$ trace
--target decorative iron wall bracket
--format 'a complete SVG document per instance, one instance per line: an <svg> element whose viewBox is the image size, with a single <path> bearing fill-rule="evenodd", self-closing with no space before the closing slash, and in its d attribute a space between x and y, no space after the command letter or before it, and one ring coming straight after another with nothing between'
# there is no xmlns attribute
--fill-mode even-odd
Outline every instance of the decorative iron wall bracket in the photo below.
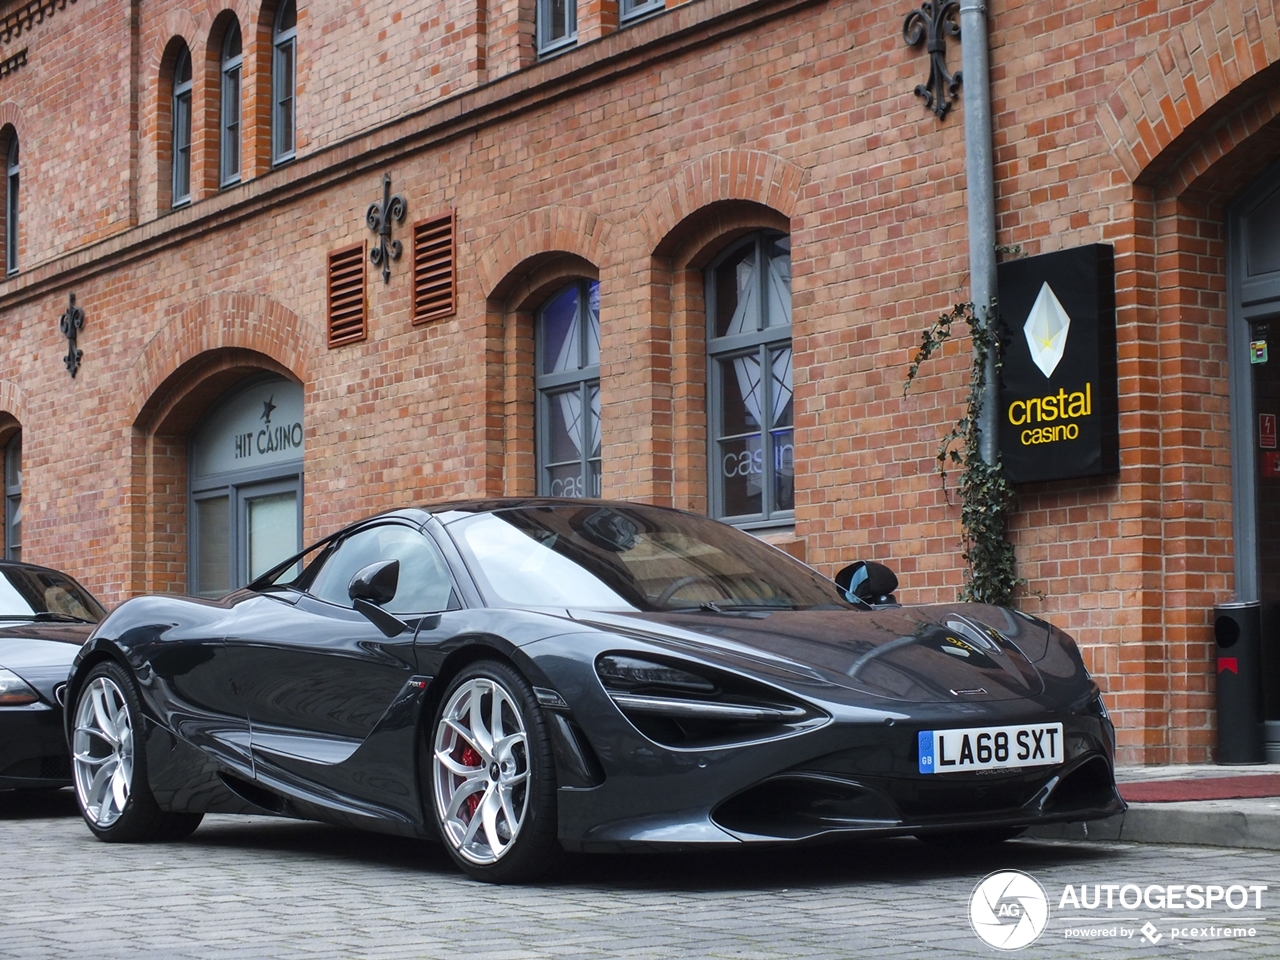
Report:
<svg viewBox="0 0 1280 960"><path fill-rule="evenodd" d="M60 316L60 327L61 331L68 341L68 351L63 361L73 379L79 368L83 352L77 346L77 336L84 324L84 313L82 309L76 306L76 298L73 292L69 294L69 305L66 311Z"/></svg>
<svg viewBox="0 0 1280 960"><path fill-rule="evenodd" d="M402 252L402 241L391 239L392 220L401 224L406 216L407 204L402 195L391 195L391 180L389 175L383 175L383 200L379 203L371 204L367 211L366 218L369 228L378 234L378 242L370 251L369 258L374 267L381 267L384 284L390 281L390 261L399 259Z"/></svg>
<svg viewBox="0 0 1280 960"><path fill-rule="evenodd" d="M915 94L923 98L927 107L933 110L939 120L944 119L958 93L962 80L962 72L949 73L946 62L946 36L960 39L960 25L956 18L959 10L959 0L924 0L919 8L908 14L904 21L903 36L908 46L915 47L924 41L930 60L930 73L926 82L915 87Z"/></svg>

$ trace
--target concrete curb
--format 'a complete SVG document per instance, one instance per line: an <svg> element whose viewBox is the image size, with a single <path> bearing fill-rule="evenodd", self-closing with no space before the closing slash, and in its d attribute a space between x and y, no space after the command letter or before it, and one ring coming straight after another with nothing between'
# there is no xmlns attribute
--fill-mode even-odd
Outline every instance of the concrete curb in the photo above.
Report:
<svg viewBox="0 0 1280 960"><path fill-rule="evenodd" d="M1086 823L1057 824L1031 828L1025 835L1029 838L1066 840L1113 841L1154 844L1193 845L1270 850L1280 850L1280 798L1154 803L1131 803L1125 813L1103 820Z"/></svg>

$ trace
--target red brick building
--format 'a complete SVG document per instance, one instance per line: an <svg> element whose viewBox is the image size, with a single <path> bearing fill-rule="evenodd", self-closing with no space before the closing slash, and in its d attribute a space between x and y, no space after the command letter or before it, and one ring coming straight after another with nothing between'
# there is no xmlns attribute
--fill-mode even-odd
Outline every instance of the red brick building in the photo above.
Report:
<svg viewBox="0 0 1280 960"><path fill-rule="evenodd" d="M914 0L689 0L455 0L387 6L301 1L7 0L0 4L0 154L7 157L6 279L0 280L0 445L6 446L7 549L71 572L111 604L142 591L215 591L237 583L279 551L387 506L465 496L583 491L676 505L738 521L829 572L856 556L889 562L908 601L951 600L962 581L958 516L934 473L934 454L963 397L968 341L953 344L905 399L901 383L920 332L940 310L968 297L962 102L940 122L913 90L929 73L928 55L902 37ZM1213 746L1213 604L1233 598L1279 600L1271 464L1252 427L1273 396L1266 365L1248 363L1248 344L1263 341L1280 247L1272 231L1280 140L1280 3L1231 0L993 0L989 9L998 242L1029 255L1099 242L1115 247L1121 468L1115 476L1019 486L1014 536L1029 612L1050 618L1077 636L1118 720L1124 760L1203 761ZM370 263L385 175L408 213L385 218L404 255ZM73 296L83 315L74 377L60 324Z"/></svg>

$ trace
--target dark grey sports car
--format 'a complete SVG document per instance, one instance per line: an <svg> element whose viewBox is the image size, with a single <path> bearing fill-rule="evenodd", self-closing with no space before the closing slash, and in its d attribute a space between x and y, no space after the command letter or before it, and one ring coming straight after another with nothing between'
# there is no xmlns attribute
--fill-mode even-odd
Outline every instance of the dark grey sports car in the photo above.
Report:
<svg viewBox="0 0 1280 960"><path fill-rule="evenodd" d="M105 841L184 837L207 812L275 813L418 837L440 837L461 868L484 881L528 881L554 865L564 851L666 849L906 834L942 840L1000 840L1036 823L1105 817L1124 808L1113 783L1113 725L1071 639L1046 622L1005 609L962 604L904 608L893 602L896 577L878 563L854 563L833 581L737 529L683 512L633 504L529 499L464 503L386 513L348 527L221 601L149 596L124 603L94 632L70 675L68 722L78 799L90 829Z"/></svg>
<svg viewBox="0 0 1280 960"><path fill-rule="evenodd" d="M0 559L0 789L45 789L66 787L72 780L63 722L62 692L73 660L95 624L107 614L85 589L66 575L44 567Z"/></svg>

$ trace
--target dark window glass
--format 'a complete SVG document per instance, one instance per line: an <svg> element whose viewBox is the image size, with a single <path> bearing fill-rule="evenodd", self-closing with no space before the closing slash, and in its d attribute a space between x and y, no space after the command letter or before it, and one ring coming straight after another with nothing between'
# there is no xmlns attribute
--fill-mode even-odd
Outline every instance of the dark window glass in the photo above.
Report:
<svg viewBox="0 0 1280 960"><path fill-rule="evenodd" d="M22 442L20 431L6 444L4 472L5 490L5 528L4 557L14 560L21 560L22 492Z"/></svg>
<svg viewBox="0 0 1280 960"><path fill-rule="evenodd" d="M537 41L539 53L546 53L570 45L576 41L576 0L538 0L536 13L537 23Z"/></svg>
<svg viewBox="0 0 1280 960"><path fill-rule="evenodd" d="M291 158L295 151L295 103L296 81L297 20L294 0L288 0L279 9L274 32L272 81L273 91L272 122L273 162L279 163Z"/></svg>
<svg viewBox="0 0 1280 960"><path fill-rule="evenodd" d="M801 608L836 605L849 607L836 585L815 571L745 533L706 518L646 506L587 504L509 509L462 517L447 523L446 530L457 545L487 602L492 605L652 611L691 608L710 602L722 610L737 608Z"/></svg>
<svg viewBox="0 0 1280 960"><path fill-rule="evenodd" d="M537 461L539 494L573 497L598 497L601 492L601 447L599 373L600 343L599 282L579 279L553 296L537 314Z"/></svg>
<svg viewBox="0 0 1280 960"><path fill-rule="evenodd" d="M9 276L18 273L19 219L19 142L15 133L10 140L7 162L6 218L5 231L6 271Z"/></svg>
<svg viewBox="0 0 1280 960"><path fill-rule="evenodd" d="M621 0L619 8L620 18L624 22L653 14L665 9L665 0Z"/></svg>
<svg viewBox="0 0 1280 960"><path fill-rule="evenodd" d="M794 459L790 242L785 235L762 232L734 246L712 265L707 276L710 438L712 514L743 523L765 523L792 517L794 509Z"/></svg>
<svg viewBox="0 0 1280 960"><path fill-rule="evenodd" d="M238 23L234 22L230 25L223 47L221 66L220 183L225 186L239 181L241 174L241 83L242 61L241 35Z"/></svg>
<svg viewBox="0 0 1280 960"><path fill-rule="evenodd" d="M172 202L175 206L188 202L190 197L192 97L192 71L190 53L184 49L175 67L172 110Z"/></svg>
<svg viewBox="0 0 1280 960"><path fill-rule="evenodd" d="M0 567L0 620L29 619L100 621L107 613L94 597L73 579L59 572L35 567Z"/></svg>
<svg viewBox="0 0 1280 960"><path fill-rule="evenodd" d="M311 584L310 592L320 599L350 608L349 587L352 578L364 567L379 561L395 559L401 561L396 595L382 607L390 613L426 613L446 610L451 606L452 584L444 559L435 543L417 530L394 524L383 524L357 532L343 540L324 562Z"/></svg>

